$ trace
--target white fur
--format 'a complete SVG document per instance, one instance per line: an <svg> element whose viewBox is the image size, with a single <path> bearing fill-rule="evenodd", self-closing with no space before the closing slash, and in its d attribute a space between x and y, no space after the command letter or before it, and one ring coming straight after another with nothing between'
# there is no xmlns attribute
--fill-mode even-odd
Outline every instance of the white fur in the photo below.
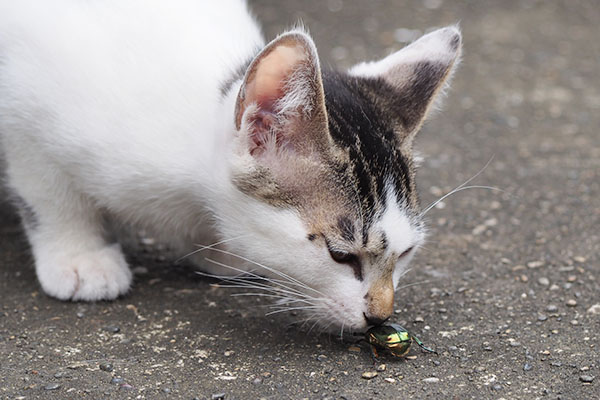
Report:
<svg viewBox="0 0 600 400"><path fill-rule="evenodd" d="M0 0L0 136L8 166L8 183L35 211L39 225L28 229L40 282L46 293L61 299L86 300L112 299L127 291L133 278L119 247L105 242L102 219L107 214L126 223L140 224L183 254L193 250L195 244L227 239L227 249L299 280L304 286L301 290L321 307L315 313L322 322L354 328L365 327L366 295L377 270L366 268L367 279L360 283L350 268L333 262L326 249L307 240L308 231L294 211L277 209L243 194L231 183L232 172L245 170L253 164L246 140L234 127L234 112L239 81L223 97L219 86L237 66L265 42L242 1L224 0L215 3L196 0L115 0L93 1L67 0ZM388 207L379 224L391 241L391 246L397 253L420 241L393 197L388 199ZM278 274L251 263L241 263L234 257L227 261L279 279ZM294 91L290 101L303 96L302 91Z"/></svg>
<svg viewBox="0 0 600 400"><path fill-rule="evenodd" d="M411 248L415 249L423 243L425 237L424 233L415 222L408 218L406 210L398 200L391 185L389 183L386 187L386 208L379 220L377 226L381 231L385 232L386 237L388 242L387 257L398 257L407 250ZM413 250L398 260L393 276L394 288L397 288L399 281L415 251Z"/></svg>
<svg viewBox="0 0 600 400"><path fill-rule="evenodd" d="M371 62L362 62L352 67L349 71L351 75L367 77L375 77L384 76L392 70L400 65L408 65L424 61L440 62L446 64L451 64L456 58L458 54L457 49L452 49L449 42L458 35L460 36L460 31L457 26L451 26L436 30L420 38L411 44L379 61Z"/></svg>
<svg viewBox="0 0 600 400"><path fill-rule="evenodd" d="M211 209L227 192L222 189L227 183L226 145L234 133L231 101L221 103L219 85L241 61L247 59L257 47L264 44L260 31L241 1L227 0L219 2L219 7L207 7L203 1L180 0L174 1L145 0L86 2L71 0L57 0L50 3L42 0L1 0L0 6L0 128L8 169L9 184L36 210L40 228L30 234L40 282L47 292L58 297L88 300L112 298L127 291L131 280L131 273L105 274L101 280L83 260L96 261L98 269L125 271L122 255L109 249L102 236L100 209L107 210L124 220L143 224L186 251L192 248ZM70 276L64 283L57 277ZM85 289L95 283L96 289Z"/></svg>

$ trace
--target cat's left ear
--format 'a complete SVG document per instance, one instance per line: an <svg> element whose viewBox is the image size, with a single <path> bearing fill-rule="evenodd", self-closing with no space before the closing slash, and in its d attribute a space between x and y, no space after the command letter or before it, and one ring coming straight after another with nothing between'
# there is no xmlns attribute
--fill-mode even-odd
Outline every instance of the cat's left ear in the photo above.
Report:
<svg viewBox="0 0 600 400"><path fill-rule="evenodd" d="M246 128L250 143L250 153L254 155L260 154L268 148L286 146L297 151L307 148L326 144L327 136L327 118L321 72L316 47L310 36L299 29L281 35L268 44L254 59L247 70L236 101L235 118L236 129Z"/></svg>
<svg viewBox="0 0 600 400"><path fill-rule="evenodd" d="M409 145L414 136L421 126L436 97L446 86L459 60L461 51L461 35L457 26L450 26L429 33L411 44L379 61L357 64L349 70L350 75L366 78L381 79L384 83L380 89L381 103L385 108L388 114L394 115L404 139L408 138Z"/></svg>

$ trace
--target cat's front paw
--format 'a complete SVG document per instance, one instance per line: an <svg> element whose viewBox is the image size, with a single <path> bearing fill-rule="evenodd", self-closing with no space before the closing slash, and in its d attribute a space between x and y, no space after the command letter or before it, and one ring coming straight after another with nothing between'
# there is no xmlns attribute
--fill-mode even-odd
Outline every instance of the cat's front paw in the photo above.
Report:
<svg viewBox="0 0 600 400"><path fill-rule="evenodd" d="M128 291L132 281L132 274L118 245L104 247L99 250L79 253L73 256L63 255L58 256L55 254L36 260L36 267L39 280L43 289L48 295L64 300L77 300L90 301L114 299Z"/></svg>

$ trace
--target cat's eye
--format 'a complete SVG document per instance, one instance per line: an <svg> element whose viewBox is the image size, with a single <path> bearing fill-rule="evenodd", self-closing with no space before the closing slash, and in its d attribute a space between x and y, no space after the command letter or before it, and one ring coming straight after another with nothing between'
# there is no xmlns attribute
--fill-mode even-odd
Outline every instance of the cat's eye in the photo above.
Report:
<svg viewBox="0 0 600 400"><path fill-rule="evenodd" d="M360 261L357 255L351 253L335 250L328 248L331 258L335 261L339 263L348 265L352 268L355 276L358 280L362 281L363 279L362 270L362 266Z"/></svg>
<svg viewBox="0 0 600 400"><path fill-rule="evenodd" d="M410 253L414 248L412 245L411 247L410 247L403 252L399 257L399 259L403 258L404 257Z"/></svg>

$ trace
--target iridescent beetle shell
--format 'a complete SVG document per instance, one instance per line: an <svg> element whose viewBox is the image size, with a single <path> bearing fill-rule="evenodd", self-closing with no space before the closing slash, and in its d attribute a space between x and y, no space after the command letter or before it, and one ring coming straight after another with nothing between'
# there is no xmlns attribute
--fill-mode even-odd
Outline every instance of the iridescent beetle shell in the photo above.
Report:
<svg viewBox="0 0 600 400"><path fill-rule="evenodd" d="M394 324L371 327L365 334L366 340L375 348L384 349L396 357L402 357L406 355L410 349L413 340L422 348L427 351L435 353L435 351L423 345L423 343L415 336L410 334L406 329L399 325Z"/></svg>

